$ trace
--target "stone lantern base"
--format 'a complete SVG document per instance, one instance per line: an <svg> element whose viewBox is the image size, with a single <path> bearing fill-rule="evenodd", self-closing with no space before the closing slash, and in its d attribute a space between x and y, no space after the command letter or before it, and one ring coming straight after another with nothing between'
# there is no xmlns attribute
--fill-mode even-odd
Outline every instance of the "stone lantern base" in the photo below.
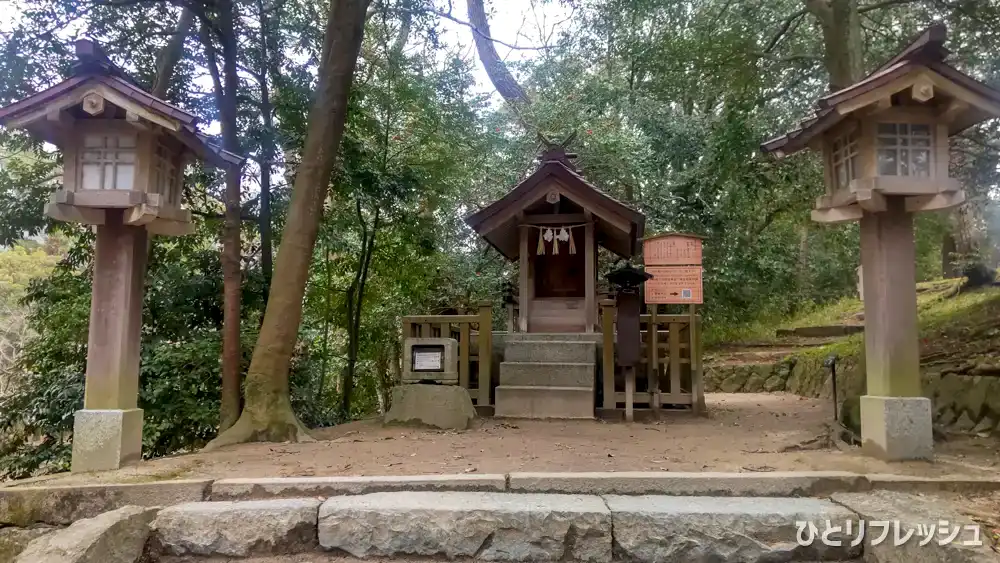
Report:
<svg viewBox="0 0 1000 563"><path fill-rule="evenodd" d="M866 395L861 397L861 410L862 450L868 455L890 461L917 460L931 460L933 453L932 415L931 401L924 397L891 397Z"/></svg>
<svg viewBox="0 0 1000 563"><path fill-rule="evenodd" d="M142 440L143 411L139 409L125 409L91 410L86 409L76 411L75 415L72 460L72 472L98 471L119 469L124 466L137 464L141 460Z"/></svg>

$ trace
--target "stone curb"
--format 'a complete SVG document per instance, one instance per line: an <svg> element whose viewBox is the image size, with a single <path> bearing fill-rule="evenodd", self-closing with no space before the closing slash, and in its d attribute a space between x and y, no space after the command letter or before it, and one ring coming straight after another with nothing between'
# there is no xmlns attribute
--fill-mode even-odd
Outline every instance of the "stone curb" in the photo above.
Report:
<svg viewBox="0 0 1000 563"><path fill-rule="evenodd" d="M349 476L166 481L131 484L104 484L69 486L0 486L0 526L27 526L37 523L64 525L128 505L163 506L207 500L261 500L277 498L326 497L392 491L464 491L533 493L695 496L822 497L841 492L862 492L873 490L932 492L988 492L1000 490L1000 479L930 478L883 474L866 475L843 472L696 473L644 472L542 473L517 472L508 474L480 474L393 476Z"/></svg>
<svg viewBox="0 0 1000 563"><path fill-rule="evenodd" d="M0 488L0 526L7 525L25 527L38 523L58 525L67 525L81 519L95 517L103 513L131 505L144 507L165 506L206 499L212 480L179 480L132 484L102 484L75 486L27 487L16 487Z"/></svg>
<svg viewBox="0 0 1000 563"><path fill-rule="evenodd" d="M694 473L652 472L596 472L592 473L510 473L508 492L637 495L752 497L784 497L827 496L835 492L854 492L870 490L871 486L865 476L846 472Z"/></svg>
<svg viewBox="0 0 1000 563"><path fill-rule="evenodd" d="M507 477L502 474L483 474L477 475L372 476L273 478L257 479L253 478L217 480L212 484L209 499L214 500L236 500L307 497L328 497L340 495L353 495L391 491L487 491L502 492L506 490Z"/></svg>
<svg viewBox="0 0 1000 563"><path fill-rule="evenodd" d="M47 534L34 540L14 559L14 563L136 563L141 557L150 532L149 525L160 509L137 506L126 506L94 517L79 520L68 527Z"/></svg>

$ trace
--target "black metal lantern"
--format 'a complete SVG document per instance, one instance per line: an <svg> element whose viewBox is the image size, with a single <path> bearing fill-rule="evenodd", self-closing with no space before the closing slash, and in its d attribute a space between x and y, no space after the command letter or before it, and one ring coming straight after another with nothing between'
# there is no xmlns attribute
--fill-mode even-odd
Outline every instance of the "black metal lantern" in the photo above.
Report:
<svg viewBox="0 0 1000 563"><path fill-rule="evenodd" d="M642 304L640 294L641 285L654 276L627 263L605 275L616 291L617 325L617 366L632 367L639 363L641 350L640 317Z"/></svg>

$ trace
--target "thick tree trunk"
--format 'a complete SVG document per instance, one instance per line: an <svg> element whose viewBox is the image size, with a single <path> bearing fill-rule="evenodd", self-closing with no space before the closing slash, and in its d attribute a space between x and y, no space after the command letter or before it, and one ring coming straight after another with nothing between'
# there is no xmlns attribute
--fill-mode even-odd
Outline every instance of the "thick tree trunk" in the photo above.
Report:
<svg viewBox="0 0 1000 563"><path fill-rule="evenodd" d="M269 292L273 269L273 245L271 207L271 175L277 148L273 118L273 109L270 97L270 89L269 76L276 65L270 58L281 56L276 50L272 50L269 45L272 33L272 22L262 0L258 5L260 17L259 43L261 52L258 73L261 103L261 111L264 129L261 141L260 162L261 175L260 182L260 209L258 223L261 241L261 266L264 279L264 291L265 304Z"/></svg>
<svg viewBox="0 0 1000 563"><path fill-rule="evenodd" d="M183 55L184 43L193 26L194 20L194 13L185 8L181 12L173 35L159 55L157 65L157 72L151 93L158 98L165 99L176 67Z"/></svg>
<svg viewBox="0 0 1000 563"><path fill-rule="evenodd" d="M349 94L363 36L365 15L369 0L334 0L330 7L324 41L324 53L315 100L310 111L304 149L293 188L287 220L276 262L275 273L264 318L247 377L243 413L237 423L210 443L206 449L247 441L305 441L311 439L292 411L289 394L289 367L302 315L302 304L327 190L344 129Z"/></svg>
<svg viewBox="0 0 1000 563"><path fill-rule="evenodd" d="M489 77L495 88L506 101L513 103L529 103L529 99L523 89L512 75L504 62L500 57L493 43L489 25L484 6L484 0L467 0L467 6L470 23L473 27L473 36L477 49L478 55Z"/></svg>
<svg viewBox="0 0 1000 563"><path fill-rule="evenodd" d="M241 332L240 328L242 277L241 266L241 169L231 169L226 172L225 209L222 258L223 288L222 392L220 415L220 432L229 428L239 419L241 392ZM239 87L239 79L237 67L237 44L235 30L235 15L232 0L221 0L219 4L218 28L220 33L222 61L222 91L218 99L224 150L239 154L240 150L237 126L237 94Z"/></svg>
<svg viewBox="0 0 1000 563"><path fill-rule="evenodd" d="M862 78L864 74L863 53L863 46L857 0L804 0L806 9L816 17L823 32L824 46L824 63L829 75L830 89L835 91L850 86Z"/></svg>

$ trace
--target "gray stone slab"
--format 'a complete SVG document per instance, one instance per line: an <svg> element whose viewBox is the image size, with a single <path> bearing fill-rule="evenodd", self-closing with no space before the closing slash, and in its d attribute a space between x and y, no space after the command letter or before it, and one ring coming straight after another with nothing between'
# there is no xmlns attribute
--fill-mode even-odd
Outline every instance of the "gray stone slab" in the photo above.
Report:
<svg viewBox="0 0 1000 563"><path fill-rule="evenodd" d="M203 502L182 504L163 509L153 523L154 538L160 550L173 555L220 555L242 557L259 554L282 554L312 551L317 547L316 529L320 499L304 498L238 502Z"/></svg>
<svg viewBox="0 0 1000 563"><path fill-rule="evenodd" d="M163 506L187 502L205 500L211 480L178 480L131 484L107 484L72 486L0 487L0 525L27 526L36 523L66 525L83 518L90 518L102 513L129 505L146 506Z"/></svg>
<svg viewBox="0 0 1000 563"><path fill-rule="evenodd" d="M136 563L142 555L149 533L149 525L159 509L134 506L127 506L92 518L79 520L68 527L34 539L18 556L14 563Z"/></svg>
<svg viewBox="0 0 1000 563"><path fill-rule="evenodd" d="M476 411L468 392L465 388L454 385L411 384L413 385L398 385L392 389L392 406L384 417L385 424L413 424L443 429L466 430L476 417Z"/></svg>
<svg viewBox="0 0 1000 563"><path fill-rule="evenodd" d="M45 526L47 527L22 528L12 527L0 528L0 563L12 563L19 554L26 548L29 543L38 538L49 533L55 532L58 528Z"/></svg>
<svg viewBox="0 0 1000 563"><path fill-rule="evenodd" d="M536 362L553 363L566 362L575 363L580 362L594 364L596 356L596 343L583 341L511 341L506 344L504 355L504 362Z"/></svg>
<svg viewBox="0 0 1000 563"><path fill-rule="evenodd" d="M862 547L833 547L816 540L810 545L800 545L798 539L799 523L812 524L824 531L827 521L842 525L849 521L856 530L858 517L847 509L825 500L800 498L622 496L613 495L604 497L612 513L615 542L615 557L629 561L654 562L682 561L696 563L738 562L835 561L859 557Z"/></svg>
<svg viewBox="0 0 1000 563"><path fill-rule="evenodd" d="M904 492L938 492L981 493L1000 490L1000 479L971 478L959 477L938 478L891 474L869 474L865 476L871 484L873 490L890 490Z"/></svg>
<svg viewBox="0 0 1000 563"><path fill-rule="evenodd" d="M506 484L506 476L502 474L461 474L457 475L387 476L347 476L280 478L243 478L218 480L213 483L211 489L211 500L236 500L307 497L327 497L341 495L353 495L389 491L487 491L504 492Z"/></svg>
<svg viewBox="0 0 1000 563"><path fill-rule="evenodd" d="M978 535L984 546L962 545L976 540L976 533L966 526L979 527L949 503L933 496L918 495L882 490L864 494L852 493L839 493L832 496L833 501L857 513L867 524L864 545L866 560L881 563L996 563L1000 558L988 545L989 539L986 532L981 530ZM959 531L952 542L940 545L956 526ZM947 529L942 537L942 521L947 522ZM931 536L925 545L919 545ZM901 541L897 542L897 532Z"/></svg>
<svg viewBox="0 0 1000 563"><path fill-rule="evenodd" d="M771 497L826 496L834 492L868 491L869 485L864 476L846 472L797 472L729 473L707 472L695 473L655 472L590 472L586 473L510 473L510 492L637 495L650 494L685 496L748 496Z"/></svg>
<svg viewBox="0 0 1000 563"><path fill-rule="evenodd" d="M398 492L329 498L320 508L319 538L322 548L343 550L356 557L413 555L422 556L470 557L490 561L580 561L592 563L610 562L612 550L611 514L600 497L577 495L543 495L465 492Z"/></svg>

